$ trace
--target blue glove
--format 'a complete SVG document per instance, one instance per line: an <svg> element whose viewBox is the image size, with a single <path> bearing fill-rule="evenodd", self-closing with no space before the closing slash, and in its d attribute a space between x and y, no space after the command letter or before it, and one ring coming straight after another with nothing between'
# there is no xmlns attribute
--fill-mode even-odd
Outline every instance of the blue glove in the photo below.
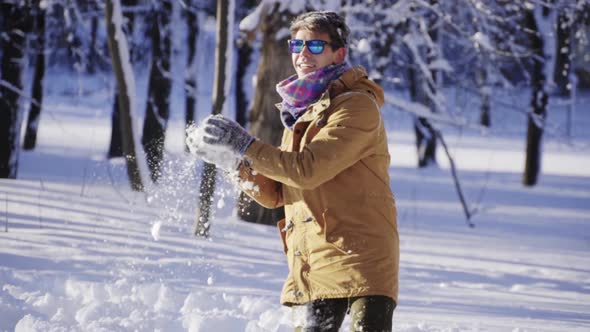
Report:
<svg viewBox="0 0 590 332"><path fill-rule="evenodd" d="M216 115L210 116L204 121L204 132L203 141L205 150L209 146L215 149L224 148L241 157L244 155L247 149L255 139L242 127L237 123L220 115Z"/></svg>

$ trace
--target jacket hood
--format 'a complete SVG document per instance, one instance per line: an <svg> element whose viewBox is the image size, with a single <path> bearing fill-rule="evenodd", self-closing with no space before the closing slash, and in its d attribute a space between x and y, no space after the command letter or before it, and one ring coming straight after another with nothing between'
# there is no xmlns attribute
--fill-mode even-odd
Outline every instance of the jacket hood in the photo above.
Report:
<svg viewBox="0 0 590 332"><path fill-rule="evenodd" d="M356 66L344 73L341 77L330 84L329 89L330 96L335 96L344 92L351 91L358 91L367 92L374 96L374 97L380 108L384 103L384 93L382 88L375 82L369 79L365 69L361 66Z"/></svg>

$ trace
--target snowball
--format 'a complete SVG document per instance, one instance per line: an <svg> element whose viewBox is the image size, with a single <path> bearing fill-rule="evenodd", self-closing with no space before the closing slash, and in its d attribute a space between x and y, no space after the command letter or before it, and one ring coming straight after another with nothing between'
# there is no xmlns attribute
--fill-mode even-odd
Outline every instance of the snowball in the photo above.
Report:
<svg viewBox="0 0 590 332"><path fill-rule="evenodd" d="M187 137L185 142L189 149L192 154L196 154L199 150L203 148L203 144L202 140L204 133L202 124L198 126L194 124L188 126L186 130Z"/></svg>

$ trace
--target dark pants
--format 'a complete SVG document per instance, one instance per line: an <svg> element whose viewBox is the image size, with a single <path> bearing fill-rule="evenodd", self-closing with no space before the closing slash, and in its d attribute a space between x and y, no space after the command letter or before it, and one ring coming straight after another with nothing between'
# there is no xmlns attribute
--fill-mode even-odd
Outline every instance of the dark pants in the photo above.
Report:
<svg viewBox="0 0 590 332"><path fill-rule="evenodd" d="M390 332L392 329L392 317L396 304L394 300L385 296L367 296L361 297L317 300L300 306L294 310L305 310L306 314L306 319L305 326L296 326L295 332L337 332L341 326L347 312L349 311L352 319L350 331L379 332Z"/></svg>

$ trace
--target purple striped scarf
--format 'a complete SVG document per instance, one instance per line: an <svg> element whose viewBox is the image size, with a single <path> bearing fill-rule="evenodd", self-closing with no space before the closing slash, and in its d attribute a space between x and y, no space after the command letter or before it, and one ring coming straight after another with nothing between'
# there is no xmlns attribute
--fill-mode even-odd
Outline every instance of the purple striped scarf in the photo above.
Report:
<svg viewBox="0 0 590 332"><path fill-rule="evenodd" d="M297 75L293 75L277 84L276 89L278 93L282 98L281 108L281 119L285 127L291 129L298 118L305 113L307 107L317 101L326 90L330 82L339 78L345 72L351 68L345 61L344 63L324 67L307 74L299 79Z"/></svg>

